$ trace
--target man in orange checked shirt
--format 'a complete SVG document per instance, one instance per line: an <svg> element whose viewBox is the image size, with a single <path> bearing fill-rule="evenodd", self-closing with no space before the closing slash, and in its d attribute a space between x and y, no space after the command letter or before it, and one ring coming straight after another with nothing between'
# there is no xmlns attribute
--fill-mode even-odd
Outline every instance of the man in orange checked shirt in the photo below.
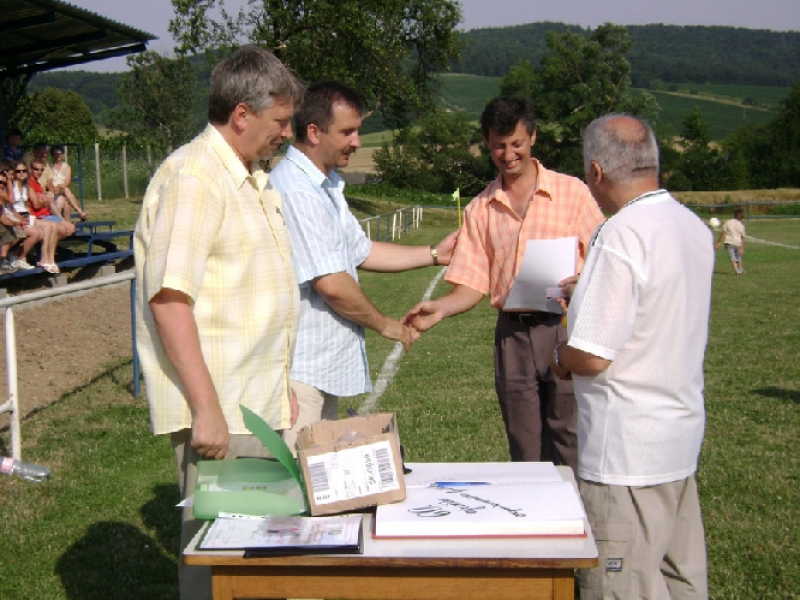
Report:
<svg viewBox="0 0 800 600"><path fill-rule="evenodd" d="M527 240L577 237L580 245L576 273L580 272L591 236L604 219L587 186L579 179L546 169L531 153L537 134L532 102L520 96L500 97L491 100L481 116L481 130L500 175L466 207L462 231L445 278L454 288L443 297L416 305L403 319L421 332L430 329L444 318L465 312L475 306L488 293L493 307L499 310L495 335L495 386L507 434L512 461L550 461L577 469L577 414L572 382L559 380L550 371L549 358L556 344L566 339L566 330L561 324L561 315L542 311L503 311L505 303L525 253Z"/></svg>

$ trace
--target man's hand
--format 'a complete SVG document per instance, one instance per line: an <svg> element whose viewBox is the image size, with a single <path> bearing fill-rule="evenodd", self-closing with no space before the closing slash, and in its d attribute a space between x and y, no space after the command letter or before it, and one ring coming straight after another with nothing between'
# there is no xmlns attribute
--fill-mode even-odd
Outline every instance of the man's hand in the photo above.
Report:
<svg viewBox="0 0 800 600"><path fill-rule="evenodd" d="M453 232L436 245L437 258L438 264L445 266L449 264L453 255L454 251L460 231L460 229Z"/></svg>
<svg viewBox="0 0 800 600"><path fill-rule="evenodd" d="M419 331L399 321L387 317L385 326L379 332L382 337L401 342L404 347L406 352L409 352L413 344L420 336Z"/></svg>
<svg viewBox="0 0 800 600"><path fill-rule="evenodd" d="M429 330L441 321L445 316L444 312L436 301L423 301L412 308L402 319L403 324L414 328L417 332L424 332Z"/></svg>
<svg viewBox="0 0 800 600"><path fill-rule="evenodd" d="M579 278L579 273L561 280L558 284L563 296L557 299L558 303L560 304L563 311L566 312L568 307L569 301L574 292L574 290Z"/></svg>
<svg viewBox="0 0 800 600"><path fill-rule="evenodd" d="M192 421L192 429L191 446L203 457L215 459L223 459L227 453L229 440L229 433L226 421L220 409L209 409L195 412Z"/></svg>

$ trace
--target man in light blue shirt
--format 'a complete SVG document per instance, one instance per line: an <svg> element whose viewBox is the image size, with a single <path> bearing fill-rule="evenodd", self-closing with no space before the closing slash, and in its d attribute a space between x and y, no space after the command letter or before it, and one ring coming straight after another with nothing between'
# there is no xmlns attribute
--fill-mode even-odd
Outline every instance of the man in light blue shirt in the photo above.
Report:
<svg viewBox="0 0 800 600"><path fill-rule="evenodd" d="M293 262L300 286L301 316L291 372L291 386L297 395L300 411L294 428L284 431L284 440L293 449L297 432L303 427L322 419L335 420L338 414L338 398L371 391L365 344L365 328L370 328L386 338L402 342L407 352L420 333L380 312L359 287L357 269L384 272L398 272L431 265L448 265L458 234L454 232L436 246L406 246L369 240L350 211L344 196L344 181L333 169L347 166L350 155L360 147L359 130L362 120L363 105L357 93L333 81L309 85L302 109L295 114L296 141L270 175L270 180L283 195L283 207L294 250Z"/></svg>

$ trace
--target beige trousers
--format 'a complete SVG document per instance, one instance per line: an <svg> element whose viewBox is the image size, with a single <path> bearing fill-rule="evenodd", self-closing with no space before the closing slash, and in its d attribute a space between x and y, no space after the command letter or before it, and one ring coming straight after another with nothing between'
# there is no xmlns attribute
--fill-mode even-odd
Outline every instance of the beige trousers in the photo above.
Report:
<svg viewBox="0 0 800 600"><path fill-rule="evenodd" d="M708 598L705 540L695 476L678 481L647 487L633 487L606 485L579 479L580 494L598 547L599 563L597 568L578 570L581 600L704 600Z"/></svg>
<svg viewBox="0 0 800 600"><path fill-rule="evenodd" d="M191 429L186 429L171 433L171 440L176 459L181 500L194 494L197 480L197 463L200 457L191 446ZM181 557L179 557L179 583L181 600L211 600L211 567L184 565ZM254 435L231 435L226 459L233 459L239 457L250 457L271 458L270 454L260 441ZM205 522L194 518L192 506L182 509L181 538L180 542L181 556L183 551Z"/></svg>
<svg viewBox="0 0 800 600"><path fill-rule="evenodd" d="M338 420L338 397L321 391L314 387L292 379L289 384L297 397L299 408L298 419L292 428L283 431L283 439L293 453L297 452L295 446L298 432L305 426L324 420Z"/></svg>

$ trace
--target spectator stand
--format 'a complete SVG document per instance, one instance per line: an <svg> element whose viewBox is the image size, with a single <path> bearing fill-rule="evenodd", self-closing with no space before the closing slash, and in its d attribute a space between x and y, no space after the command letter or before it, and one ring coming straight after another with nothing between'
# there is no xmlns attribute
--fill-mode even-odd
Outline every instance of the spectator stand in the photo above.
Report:
<svg viewBox="0 0 800 600"><path fill-rule="evenodd" d="M114 267L117 263L133 257L133 229L118 230L114 229L115 221L88 221L76 223L76 233L60 241L56 253L57 264L62 273L51 275L40 266L30 270L20 270L11 274L0 275L0 285L15 279L37 275L44 275L55 285L66 285L66 271L88 267L100 268L101 274L109 274L105 268L110 266ZM127 239L127 247L119 246Z"/></svg>

